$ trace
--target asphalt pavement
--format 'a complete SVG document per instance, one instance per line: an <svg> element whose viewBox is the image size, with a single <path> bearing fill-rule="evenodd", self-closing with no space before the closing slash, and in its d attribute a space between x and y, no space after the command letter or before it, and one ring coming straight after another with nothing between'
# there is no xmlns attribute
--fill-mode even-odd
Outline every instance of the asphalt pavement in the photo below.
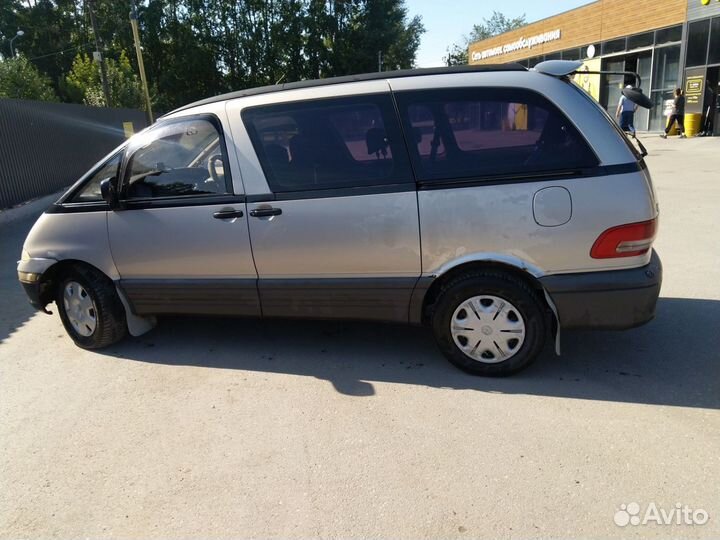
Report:
<svg viewBox="0 0 720 540"><path fill-rule="evenodd" d="M510 538L720 538L720 139L667 140L644 138L661 207L660 231L656 246L664 265L664 280L656 321L627 332L580 332L563 334L563 355L556 358L550 347L532 367L509 379L469 377L444 361L427 329L366 323L266 321L208 318L164 318L153 332L95 353L76 348L65 334L58 317L32 311L16 281L15 266L24 237L40 211L37 205L0 214L0 538L72 537L181 538L277 537ZM669 526L646 518L653 506L673 522ZM670 512L686 509L695 517L691 526Z"/></svg>

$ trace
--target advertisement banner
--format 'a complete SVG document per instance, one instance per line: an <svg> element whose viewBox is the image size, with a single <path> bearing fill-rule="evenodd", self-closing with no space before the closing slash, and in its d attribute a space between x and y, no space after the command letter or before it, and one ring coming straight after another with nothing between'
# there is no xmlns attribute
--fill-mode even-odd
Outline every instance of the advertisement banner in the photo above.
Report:
<svg viewBox="0 0 720 540"><path fill-rule="evenodd" d="M685 109L685 114L699 114L703 113L703 107L706 79L706 67L698 67L696 68L688 68L685 72L685 87L684 91L686 100Z"/></svg>
<svg viewBox="0 0 720 540"><path fill-rule="evenodd" d="M599 102L600 98L600 75L594 74L582 73L585 71L599 71L601 68L601 58L594 58L592 59L586 60L582 67L579 69L574 78L576 83L580 86L597 101Z"/></svg>

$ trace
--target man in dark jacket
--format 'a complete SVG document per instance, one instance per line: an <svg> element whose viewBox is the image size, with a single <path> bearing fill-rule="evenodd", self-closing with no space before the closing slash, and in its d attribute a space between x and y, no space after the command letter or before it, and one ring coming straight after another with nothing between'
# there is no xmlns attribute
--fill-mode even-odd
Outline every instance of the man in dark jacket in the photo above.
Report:
<svg viewBox="0 0 720 540"><path fill-rule="evenodd" d="M680 138L685 138L684 129L684 115L685 99L681 89L677 88L675 91L675 95L672 109L665 132L660 136L667 139L667 135L672 128L675 122L677 122L679 134Z"/></svg>

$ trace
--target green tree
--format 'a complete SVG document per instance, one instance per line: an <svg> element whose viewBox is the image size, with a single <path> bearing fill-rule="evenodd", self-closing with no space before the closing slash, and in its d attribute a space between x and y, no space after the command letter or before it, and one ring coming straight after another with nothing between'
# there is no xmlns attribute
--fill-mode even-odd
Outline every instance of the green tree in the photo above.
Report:
<svg viewBox="0 0 720 540"><path fill-rule="evenodd" d="M162 112L191 101L227 91L268 84L343 75L376 70L378 51L382 52L385 69L412 67L424 28L419 17L409 18L404 0L154 0L147 2L136 1L148 83L156 95L155 109ZM127 74L121 59L124 51L134 51L128 15L134 0L0 0L0 33L12 36L20 27L26 34L16 44L50 80L63 101L104 104L99 84L99 71L88 56L95 49L95 37L89 21L88 10L92 4L108 67L115 58L118 69L110 76L114 106L130 106L135 103L134 80L137 69L135 55L126 56L133 75Z"/></svg>
<svg viewBox="0 0 720 540"><path fill-rule="evenodd" d="M21 53L12 58L6 58L0 62L0 98L9 98L48 101L57 101L57 97L48 77L40 73L36 67Z"/></svg>
<svg viewBox="0 0 720 540"><path fill-rule="evenodd" d="M443 59L448 66L457 65L463 65L468 63L468 47L471 43L487 39L494 36L519 28L527 24L526 17L524 14L515 18L510 18L499 12L494 10L490 18L484 18L482 23L474 25L469 35L464 35L459 43L455 43L446 49L447 54Z"/></svg>
<svg viewBox="0 0 720 540"><path fill-rule="evenodd" d="M92 106L107 107L103 91L99 66L89 55L83 53L76 56L70 72L67 76L64 89L71 101L80 102ZM106 61L111 104L114 107L140 108L144 107L139 79L135 73L126 54L123 50L118 60L107 58Z"/></svg>
<svg viewBox="0 0 720 540"><path fill-rule="evenodd" d="M336 75L377 71L378 67L378 53L382 54L383 70L407 69L414 67L415 57L420 44L420 37L425 30L419 15L408 21L407 10L403 1L393 0L367 0L358 14L350 22L350 29L336 36L336 42L343 42L342 55L337 61Z"/></svg>

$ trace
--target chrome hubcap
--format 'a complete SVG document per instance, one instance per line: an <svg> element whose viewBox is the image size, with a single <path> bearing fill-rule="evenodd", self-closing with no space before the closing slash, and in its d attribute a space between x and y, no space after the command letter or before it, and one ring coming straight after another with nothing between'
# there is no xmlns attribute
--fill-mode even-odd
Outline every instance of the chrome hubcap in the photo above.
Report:
<svg viewBox="0 0 720 540"><path fill-rule="evenodd" d="M526 332L524 320L515 306L507 300L492 295L479 295L471 298L461 303L454 312L451 321L451 332L454 342L463 353L475 361L486 363L496 363L504 361L514 356L520 349L524 341Z"/></svg>
<svg viewBox="0 0 720 540"><path fill-rule="evenodd" d="M95 305L87 291L78 282L70 281L65 286L63 296L64 308L68 319L77 333L84 337L91 336L95 330L97 325L97 312Z"/></svg>

